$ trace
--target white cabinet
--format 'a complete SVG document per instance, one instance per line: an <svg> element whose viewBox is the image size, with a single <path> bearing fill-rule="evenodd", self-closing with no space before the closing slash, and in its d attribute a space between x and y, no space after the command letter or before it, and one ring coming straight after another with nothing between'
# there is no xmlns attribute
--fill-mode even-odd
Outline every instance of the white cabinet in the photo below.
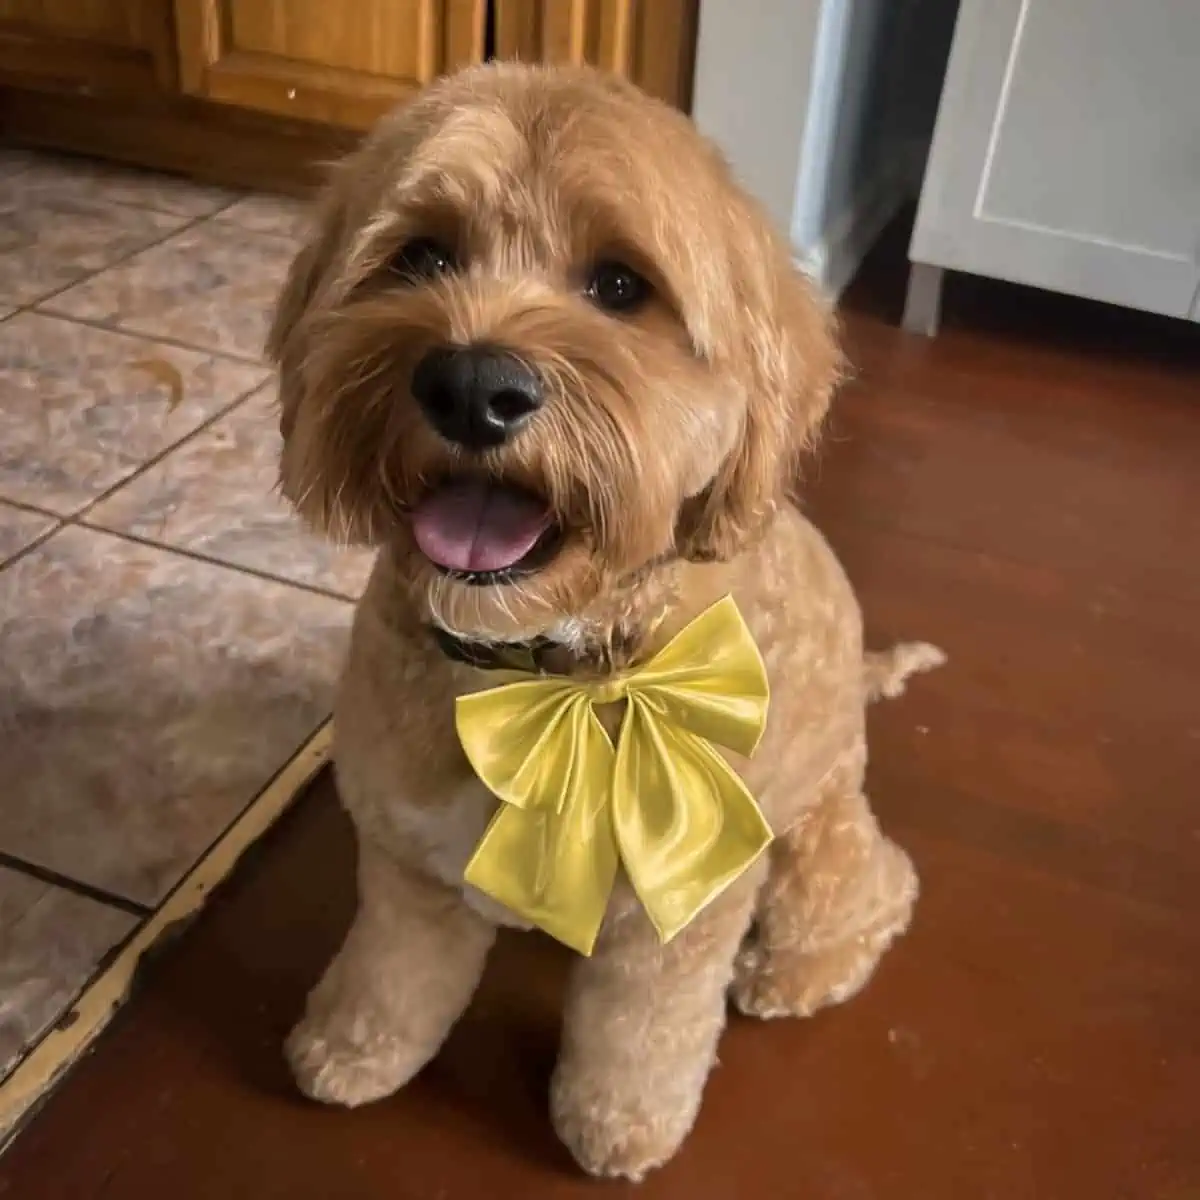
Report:
<svg viewBox="0 0 1200 1200"><path fill-rule="evenodd" d="M1200 320L1200 0L962 0L910 252L914 266L905 323L930 333L936 327L942 269L957 269L1169 315Z"/></svg>

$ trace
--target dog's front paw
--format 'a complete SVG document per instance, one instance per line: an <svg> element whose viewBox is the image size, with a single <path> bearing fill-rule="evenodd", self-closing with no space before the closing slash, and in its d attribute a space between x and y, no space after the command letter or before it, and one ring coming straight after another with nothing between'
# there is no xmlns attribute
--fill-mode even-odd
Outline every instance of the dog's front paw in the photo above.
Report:
<svg viewBox="0 0 1200 1200"><path fill-rule="evenodd" d="M667 1162L675 1154L694 1123L699 1100L679 1103L679 1096L656 1106L654 1097L636 1088L612 1087L612 1081L582 1079L560 1069L552 1084L551 1109L555 1131L582 1168L594 1176L640 1181L651 1171Z"/></svg>
<svg viewBox="0 0 1200 1200"><path fill-rule="evenodd" d="M323 1021L307 1017L294 1028L286 1043L285 1052L298 1086L304 1094L319 1102L349 1107L355 1107L385 1098L403 1086L425 1064L428 1054L417 1054L396 1039L381 1037L372 1039L368 1045L357 1044Z"/></svg>

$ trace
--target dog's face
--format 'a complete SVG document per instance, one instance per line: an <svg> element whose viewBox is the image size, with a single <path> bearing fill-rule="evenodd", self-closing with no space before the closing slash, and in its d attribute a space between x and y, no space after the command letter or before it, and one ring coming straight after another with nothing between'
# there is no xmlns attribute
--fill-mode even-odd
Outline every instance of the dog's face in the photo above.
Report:
<svg viewBox="0 0 1200 1200"><path fill-rule="evenodd" d="M725 557L737 553L782 502L801 449L825 410L838 361L827 317L792 267L785 247L686 118L619 82L590 72L492 65L441 81L384 123L340 169L322 201L316 238L298 255L280 301L270 345L281 366L284 492L311 522L339 539L387 545L424 616L461 635L498 640L528 638L581 615L602 595L664 556Z"/></svg>

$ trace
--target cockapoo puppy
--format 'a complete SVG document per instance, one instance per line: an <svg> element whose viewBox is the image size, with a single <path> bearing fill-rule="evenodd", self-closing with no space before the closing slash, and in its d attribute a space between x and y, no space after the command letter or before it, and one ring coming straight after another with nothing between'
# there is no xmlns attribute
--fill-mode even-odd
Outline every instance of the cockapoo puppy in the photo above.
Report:
<svg viewBox="0 0 1200 1200"><path fill-rule="evenodd" d="M495 685L495 667L520 651L548 672L596 678L642 662L720 597L733 595L760 649L773 691L767 732L753 760L728 756L777 835L769 851L664 946L626 882L617 882L594 953L575 962L550 1107L557 1132L587 1172L636 1179L672 1157L693 1124L726 1017L727 998L753 1016L805 1015L857 993L909 917L918 885L908 856L881 833L863 792L865 705L940 657L919 643L865 655L857 599L826 542L787 500L840 373L832 320L793 266L788 247L687 118L621 81L587 70L488 64L440 81L384 121L338 169L320 203L315 233L291 267L269 341L281 373L282 488L304 518L335 538L381 549L359 611L335 714L337 782L359 837L359 910L343 947L314 992L287 1049L300 1087L317 1100L356 1106L398 1090L434 1055L473 995L498 926L522 921L464 882L464 869L498 804L472 772L455 732L455 697Z"/></svg>

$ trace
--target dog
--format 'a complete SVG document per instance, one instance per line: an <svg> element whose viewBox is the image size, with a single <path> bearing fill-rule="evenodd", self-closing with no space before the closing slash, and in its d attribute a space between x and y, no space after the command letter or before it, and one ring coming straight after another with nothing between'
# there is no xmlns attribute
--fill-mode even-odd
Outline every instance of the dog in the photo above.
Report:
<svg viewBox="0 0 1200 1200"><path fill-rule="evenodd" d="M455 732L456 699L492 686L493 668L518 651L558 676L605 679L645 660L718 599L733 596L757 644L771 687L770 721L755 757L727 756L776 835L769 850L664 945L623 877L612 894L594 953L575 962L549 1107L557 1133L586 1172L637 1180L672 1157L693 1125L731 1000L757 1017L804 1016L856 994L909 919L918 885L909 857L881 832L863 791L866 704L942 658L921 642L865 654L857 598L825 540L791 502L791 490L843 371L835 324L761 210L687 118L623 81L592 70L489 63L437 81L381 123L336 170L282 290L268 343L280 376L281 489L305 520L339 541L379 547L377 564L359 605L334 717L336 779L358 837L359 909L342 948L313 992L286 1049L300 1089L317 1100L353 1107L396 1091L433 1057L472 997L497 929L523 920L463 880L468 861L499 804L472 771Z"/></svg>

